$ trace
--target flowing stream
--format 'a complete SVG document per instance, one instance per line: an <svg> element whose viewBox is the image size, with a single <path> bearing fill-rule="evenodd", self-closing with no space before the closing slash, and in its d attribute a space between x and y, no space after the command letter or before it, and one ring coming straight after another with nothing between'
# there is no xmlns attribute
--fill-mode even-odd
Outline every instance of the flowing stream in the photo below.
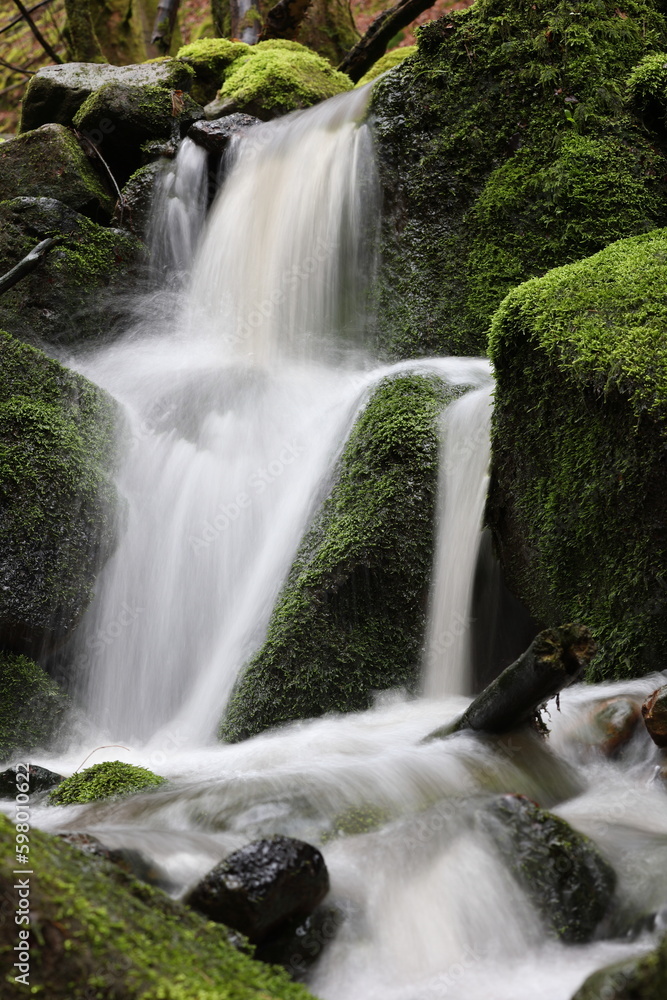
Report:
<svg viewBox="0 0 667 1000"><path fill-rule="evenodd" d="M162 221L154 227L157 254L174 281L151 299L154 319L76 366L117 398L125 415L119 489L128 502L119 549L104 571L76 653L89 732L64 755L34 761L70 774L97 743L121 742L128 748L99 750L89 763L119 758L150 767L170 782L151 794L87 806L33 807L33 823L49 830L90 831L109 847L135 848L149 861L167 890L179 896L227 853L260 836L283 832L322 848L342 919L315 944L320 957L308 975L308 985L322 1000L535 1000L568 1000L591 970L651 946L650 933L568 947L548 940L534 909L476 822L476 809L491 793L525 793L595 838L619 874L618 904L629 920L658 911L667 901L667 797L655 774L659 753L639 729L622 758L610 761L591 748L591 711L596 703L621 693L639 702L665 678L655 677L603 689L577 688L565 693L548 743L531 734L493 743L465 735L425 744L422 737L463 711L468 694L470 611L488 467L491 372L484 359L442 358L378 366L367 334L378 196L370 128L362 123L368 93L356 91L284 120L255 128L233 144L227 178L204 227L206 161L188 142L161 183ZM451 385L470 389L444 412L439 528L422 698L386 692L368 712L302 722L237 745L216 745L214 732L239 670L262 641L277 594L354 421L379 378L405 369L434 373ZM344 836L344 820L358 809L371 818L369 830Z"/></svg>

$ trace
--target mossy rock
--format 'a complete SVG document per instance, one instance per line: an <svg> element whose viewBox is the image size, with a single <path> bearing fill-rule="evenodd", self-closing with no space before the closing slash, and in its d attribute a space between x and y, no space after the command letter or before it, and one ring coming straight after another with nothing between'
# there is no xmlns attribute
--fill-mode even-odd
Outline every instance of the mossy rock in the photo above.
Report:
<svg viewBox="0 0 667 1000"><path fill-rule="evenodd" d="M37 268L0 297L0 328L32 344L68 345L85 342L98 343L124 325L127 305L127 293L140 287L142 274L147 262L147 253L144 244L128 233L98 225L53 198L18 198L0 203L0 274L6 273L46 237L58 237L58 242L44 257Z"/></svg>
<svg viewBox="0 0 667 1000"><path fill-rule="evenodd" d="M619 962L593 973L576 993L572 1000L663 1000L667 993L667 936L659 946L644 956Z"/></svg>
<svg viewBox="0 0 667 1000"><path fill-rule="evenodd" d="M217 117L241 111L265 121L295 110L306 108L352 88L353 84L348 76L335 70L326 60L297 43L284 40L271 40L251 47L248 54L234 60L227 71L216 101L207 107L207 117Z"/></svg>
<svg viewBox="0 0 667 1000"><path fill-rule="evenodd" d="M186 93L178 94L165 86L139 86L117 82L112 82L102 86L89 96L74 116L74 126L84 134L99 133L97 145L119 184L123 185L140 165L142 144L156 140L181 139L192 124L204 116L201 107Z"/></svg>
<svg viewBox="0 0 667 1000"><path fill-rule="evenodd" d="M72 132L59 124L47 124L3 144L0 150L0 202L23 196L53 198L97 221L108 222L113 211L115 200L105 188Z"/></svg>
<svg viewBox="0 0 667 1000"><path fill-rule="evenodd" d="M173 59L160 59L145 63L123 66L75 62L43 67L31 78L23 98L20 131L25 132L48 123L59 123L67 126L72 125L75 116L81 106L94 91L107 84L112 83L135 87L160 86L175 90L189 91L194 75L193 70L183 62ZM99 121L95 126L95 130L99 129Z"/></svg>
<svg viewBox="0 0 667 1000"><path fill-rule="evenodd" d="M116 456L116 405L106 393L37 350L0 331L0 647L35 655L68 637L91 599L97 572L113 550L116 538L118 497L113 480Z"/></svg>
<svg viewBox="0 0 667 1000"><path fill-rule="evenodd" d="M144 241L148 239L152 204L157 181L166 164L165 159L159 159L151 162L135 171L122 189L122 197L117 202L113 218L113 223Z"/></svg>
<svg viewBox="0 0 667 1000"><path fill-rule="evenodd" d="M111 797L130 794L153 787L157 787L165 783L165 779L142 767L118 761L110 761L93 765L65 779L50 793L49 802L53 805L63 805L87 803Z"/></svg>
<svg viewBox="0 0 667 1000"><path fill-rule="evenodd" d="M403 374L381 381L355 426L338 465L330 493L319 509L301 545L285 587L275 607L263 648L253 657L236 686L220 730L222 738L235 742L291 720L368 708L374 692L401 685L412 687L417 683L431 569L438 456L438 419L450 391L438 379L418 374Z"/></svg>
<svg viewBox="0 0 667 1000"><path fill-rule="evenodd" d="M123 1000L260 1000L314 1000L305 988L291 981L285 972L260 964L233 946L226 928L211 923L157 889L138 882L111 863L93 857L33 827L30 833L31 855L39 865L39 877L26 876L30 881L30 987L52 1000L88 1000L92 995L108 998L122 996ZM0 862L0 894L13 916L0 924L0 973L3 983L3 1000L23 1000L27 986L15 980L18 936L22 928L14 923L13 912L18 907L14 856L6 850ZM6 817L0 814L0 837L14 840L15 828Z"/></svg>
<svg viewBox="0 0 667 1000"><path fill-rule="evenodd" d="M0 654L0 761L5 761L24 753L51 747L62 733L69 701L55 682L33 661L24 656L5 652Z"/></svg>
<svg viewBox="0 0 667 1000"><path fill-rule="evenodd" d="M601 648L589 671L589 679L625 678L663 669L667 626L667 523L665 519L667 415L667 230L616 242L593 257L553 271L510 292L494 318L490 344L497 380L493 426L492 479L487 513L510 586L544 628L569 620L586 622Z"/></svg>
<svg viewBox="0 0 667 1000"><path fill-rule="evenodd" d="M410 56L414 55L417 51L417 46L413 45L392 49L379 58L377 61L356 84L358 88L370 82L389 70L397 66Z"/></svg>
<svg viewBox="0 0 667 1000"><path fill-rule="evenodd" d="M371 104L385 205L377 299L380 346L389 357L484 353L491 316L507 292L522 281L596 252L615 240L667 224L665 135L647 134L644 124L626 101L629 72L649 53L666 48L665 18L658 0L631 0L620 10L615 0L581 3L573 16L571 4L549 0L477 0L468 10L450 13L418 30L418 52L374 85Z"/></svg>
<svg viewBox="0 0 667 1000"><path fill-rule="evenodd" d="M203 38L184 46L178 51L178 57L193 69L195 77L191 92L194 99L201 104L206 104L214 99L223 82L226 71L235 60L251 51L251 47L245 43L223 38Z"/></svg>

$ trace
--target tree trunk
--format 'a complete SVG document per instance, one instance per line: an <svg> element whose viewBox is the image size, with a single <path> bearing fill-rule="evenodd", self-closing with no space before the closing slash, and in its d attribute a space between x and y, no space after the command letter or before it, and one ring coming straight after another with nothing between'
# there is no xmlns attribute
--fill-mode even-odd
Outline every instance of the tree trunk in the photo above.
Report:
<svg viewBox="0 0 667 1000"><path fill-rule="evenodd" d="M67 17L66 30L68 49L68 57L71 61L80 62L107 62L103 53L95 31L90 0L65 0L65 8Z"/></svg>

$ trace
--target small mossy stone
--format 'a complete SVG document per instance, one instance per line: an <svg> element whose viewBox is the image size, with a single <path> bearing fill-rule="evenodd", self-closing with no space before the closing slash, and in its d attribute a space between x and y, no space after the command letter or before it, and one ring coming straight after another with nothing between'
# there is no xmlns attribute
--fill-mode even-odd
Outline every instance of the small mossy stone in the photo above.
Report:
<svg viewBox="0 0 667 1000"><path fill-rule="evenodd" d="M411 45L392 49L379 58L374 64L358 82L355 86L360 87L378 78L379 76L402 63L405 59L413 55L417 52L417 45Z"/></svg>
<svg viewBox="0 0 667 1000"><path fill-rule="evenodd" d="M59 124L47 124L33 131L27 132L4 144L0 150L0 202L19 197L41 197L54 198L98 222L108 222L113 210L115 199L108 193L72 132Z"/></svg>
<svg viewBox="0 0 667 1000"><path fill-rule="evenodd" d="M270 621L266 641L244 670L232 695L219 735L229 741L239 741L287 721L369 708L374 692L400 686L414 687L418 679L431 570L438 460L438 418L447 401L456 394L435 377L410 373L387 378L379 383L352 431L334 475L332 488L306 533Z"/></svg>
<svg viewBox="0 0 667 1000"><path fill-rule="evenodd" d="M49 804L56 805L81 804L120 795L126 795L164 784L165 779L142 767L118 761L111 761L97 764L76 773L59 784L49 795Z"/></svg>
<svg viewBox="0 0 667 1000"><path fill-rule="evenodd" d="M220 925L214 925L158 889L142 884L114 865L89 858L79 850L33 827L30 833L31 856L39 860L39 877L30 880L31 908L30 987L49 1000L90 1000L92 988L99 997L121 997L125 1000L281 1000L314 1000L306 988L291 981L286 973L254 961L232 943L231 935ZM3 1000L24 1000L27 988L15 980L17 929L13 919L0 923L0 974L3 984ZM16 882L14 853L4 850L0 859L0 895L14 903ZM7 817L0 814L0 837L4 843L13 842L17 830Z"/></svg>
<svg viewBox="0 0 667 1000"><path fill-rule="evenodd" d="M36 663L24 656L5 652L0 654L0 762L18 754L50 748L62 733L69 702L58 686ZM13 797L18 792L14 786ZM3 795L7 793L3 785Z"/></svg>
<svg viewBox="0 0 667 1000"><path fill-rule="evenodd" d="M667 230L617 242L590 258L554 270L511 291L493 319L490 348L496 374L491 487L486 513L510 585L543 628L574 619L587 622L600 648L587 673L590 680L622 679L663 669L667 627L667 526L663 512L667 483L664 458L667 415Z"/></svg>

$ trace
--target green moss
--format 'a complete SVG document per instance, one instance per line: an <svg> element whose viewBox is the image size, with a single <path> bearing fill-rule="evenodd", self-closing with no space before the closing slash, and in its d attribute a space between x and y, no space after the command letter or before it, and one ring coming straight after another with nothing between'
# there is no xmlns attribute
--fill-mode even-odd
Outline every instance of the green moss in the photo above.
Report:
<svg viewBox="0 0 667 1000"><path fill-rule="evenodd" d="M331 491L322 505L302 543L286 585L273 612L265 644L253 658L238 683L220 733L233 742L289 720L367 708L375 691L401 685L413 686L418 678L431 566L438 449L437 420L448 392L436 378L408 373L381 381L355 426L340 461Z"/></svg>
<svg viewBox="0 0 667 1000"><path fill-rule="evenodd" d="M667 936L658 947L645 956L620 962L599 971L590 976L574 996L573 1000L646 1000L662 1000L667 994Z"/></svg>
<svg viewBox="0 0 667 1000"><path fill-rule="evenodd" d="M24 656L0 652L0 760L4 761L23 752L29 752L50 746L60 733L68 703L66 698L59 688L37 664Z"/></svg>
<svg viewBox="0 0 667 1000"><path fill-rule="evenodd" d="M113 796L126 795L163 784L165 779L142 767L117 761L96 764L67 778L52 791L49 797L49 803L56 805L76 804L95 801Z"/></svg>
<svg viewBox="0 0 667 1000"><path fill-rule="evenodd" d="M413 55L417 52L417 46L413 45L393 49L385 53L358 82L355 86L360 87L370 82L379 76L403 62L403 60Z"/></svg>
<svg viewBox="0 0 667 1000"><path fill-rule="evenodd" d="M117 494L111 478L115 462L115 404L101 390L38 351L0 332L0 642L11 647L37 651L56 636L64 638L73 628L91 598L96 572L115 544Z"/></svg>
<svg viewBox="0 0 667 1000"><path fill-rule="evenodd" d="M39 874L30 878L30 984L33 993L55 1000L105 1000L121 996L125 1000L313 1000L305 988L291 981L285 972L260 964L232 946L227 928L211 923L158 890L138 882L108 862L97 860L58 839L33 828L30 833L30 858ZM22 1000L27 988L14 980L18 928L13 919L0 923L0 953L3 999ZM17 899L14 856L5 850L0 861L0 892L14 905ZM0 814L0 835L5 843L15 836L14 826Z"/></svg>
<svg viewBox="0 0 667 1000"><path fill-rule="evenodd" d="M195 81L192 88L192 95L194 99L204 104L212 100L223 82L225 72L235 60L251 52L251 47L245 43L232 41L225 38L205 38L182 47L178 53L178 57L195 70Z"/></svg>
<svg viewBox="0 0 667 1000"><path fill-rule="evenodd" d="M614 0L569 3L546 0L477 0L473 6L420 28L418 53L375 84L372 101L385 202L378 300L380 345L388 355L411 356L429 353L484 353L490 319L506 292L517 283L601 249L610 241L667 223L666 166L660 145L625 103L627 74L650 52L665 47L665 18L652 0L632 0L620 10Z"/></svg>
<svg viewBox="0 0 667 1000"><path fill-rule="evenodd" d="M326 831L321 838L321 843L326 843L335 838L370 833L389 821L390 815L387 810L377 806L370 805L362 807L351 807L336 817L330 830Z"/></svg>
<svg viewBox="0 0 667 1000"><path fill-rule="evenodd" d="M629 677L662 668L667 628L667 528L664 517L665 474L664 463L667 422L667 230L617 242L591 258L553 271L510 292L494 318L490 344L497 375L492 485L488 513L512 588L545 627L572 620L587 623L601 647L589 678Z"/></svg>
<svg viewBox="0 0 667 1000"><path fill-rule="evenodd" d="M248 54L237 59L230 66L219 94L222 109L247 112L264 119L307 107L352 88L352 82L345 74L336 72L326 60L294 42L279 40L262 42L251 48Z"/></svg>

